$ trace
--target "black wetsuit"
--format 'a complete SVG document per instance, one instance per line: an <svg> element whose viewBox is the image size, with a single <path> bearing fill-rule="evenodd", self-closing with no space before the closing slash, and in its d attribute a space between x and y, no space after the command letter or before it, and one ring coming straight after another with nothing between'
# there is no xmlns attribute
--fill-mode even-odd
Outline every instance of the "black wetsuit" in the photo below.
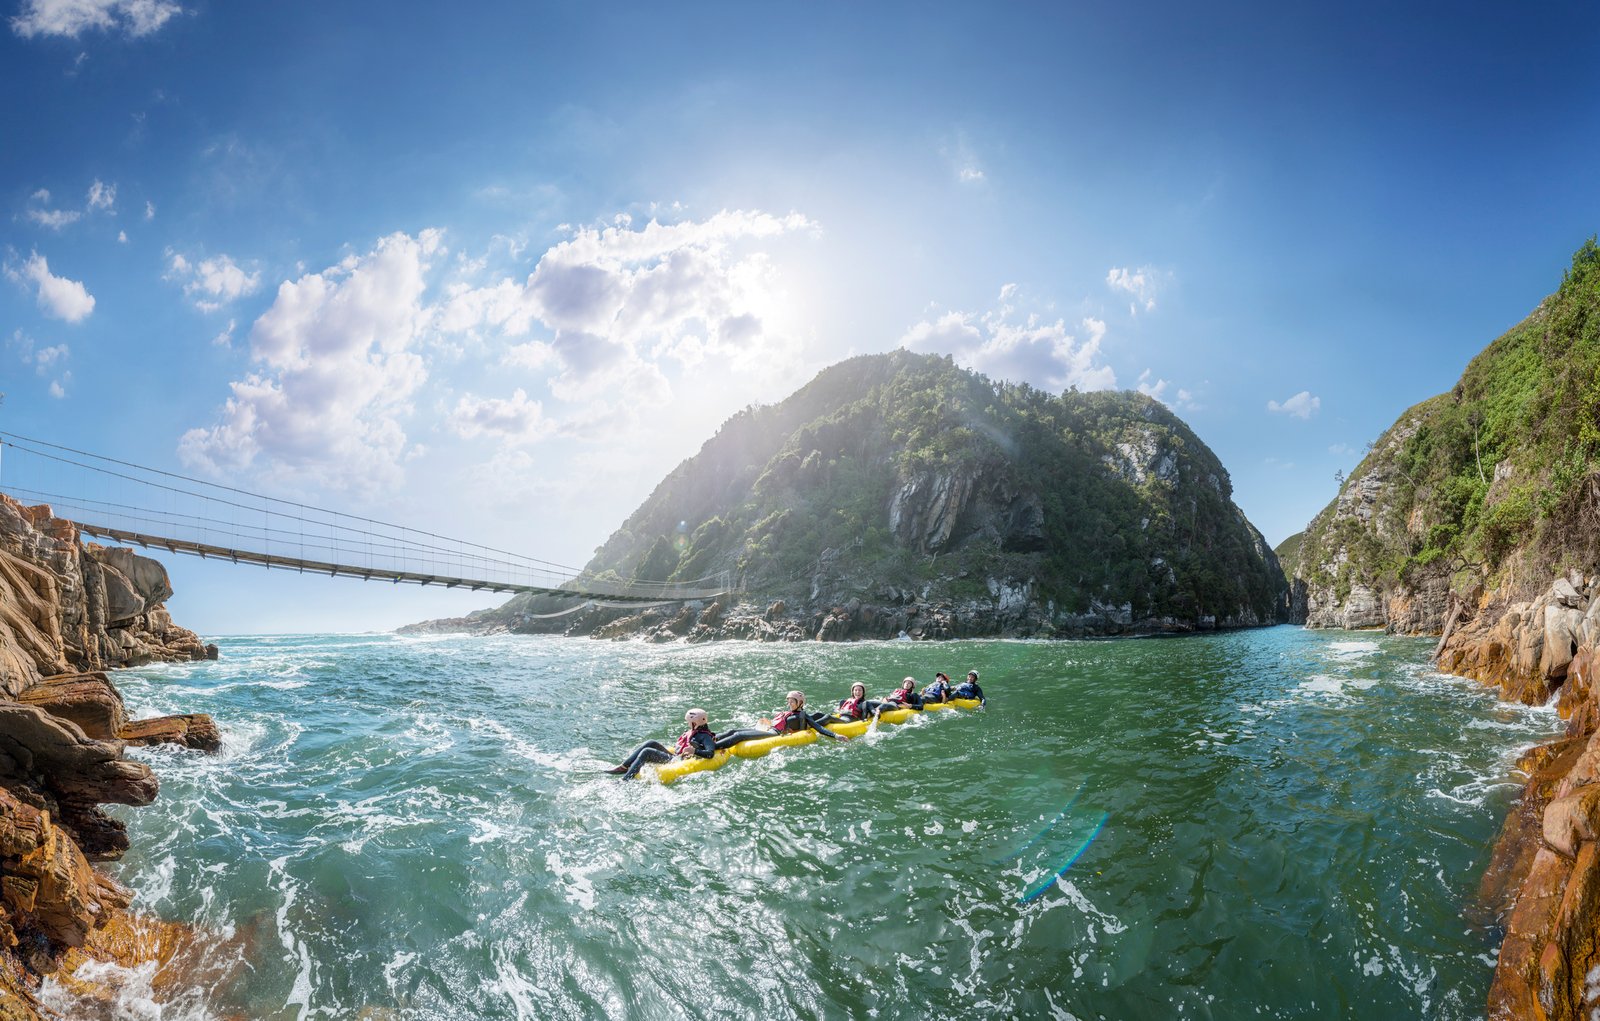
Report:
<svg viewBox="0 0 1600 1021"><path fill-rule="evenodd" d="M825 722L827 718L826 714L808 712L804 710L786 710L773 717L776 733L796 732L811 729L837 740L843 737L826 728Z"/></svg>
<svg viewBox="0 0 1600 1021"><path fill-rule="evenodd" d="M652 740L641 743L624 761L621 768L623 779L632 779L645 764L660 764L671 761L676 754L660 742ZM688 735L690 749L695 757L708 758L715 754L716 738L707 725L697 728Z"/></svg>
<svg viewBox="0 0 1600 1021"><path fill-rule="evenodd" d="M923 709L923 699L914 691L898 691L883 703L886 708L905 708L919 710Z"/></svg>
<svg viewBox="0 0 1600 1021"><path fill-rule="evenodd" d="M744 741L774 736L775 732L769 729L757 728L744 728L727 731L715 736L715 748L719 750L725 749Z"/></svg>
<svg viewBox="0 0 1600 1021"><path fill-rule="evenodd" d="M951 692L951 698L972 699L977 699L981 704L985 704L985 698L982 689L975 681L965 681Z"/></svg>

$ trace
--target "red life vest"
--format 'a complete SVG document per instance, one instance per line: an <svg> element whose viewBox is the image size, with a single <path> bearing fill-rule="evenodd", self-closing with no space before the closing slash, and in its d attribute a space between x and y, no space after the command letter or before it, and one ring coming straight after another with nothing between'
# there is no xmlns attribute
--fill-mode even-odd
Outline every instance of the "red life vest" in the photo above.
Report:
<svg viewBox="0 0 1600 1021"><path fill-rule="evenodd" d="M800 727L790 727L791 718L801 716L804 712L803 708L799 710L785 710L772 718L772 728L780 733L784 733L793 730L804 729Z"/></svg>
<svg viewBox="0 0 1600 1021"><path fill-rule="evenodd" d="M677 756L686 758L694 755L692 740L693 735L700 730L710 730L709 725L703 725L685 732L678 739L675 752Z"/></svg>
<svg viewBox="0 0 1600 1021"><path fill-rule="evenodd" d="M859 698L855 697L844 700L839 703L841 714L851 717L859 718L862 714L862 704L865 700L865 695Z"/></svg>
<svg viewBox="0 0 1600 1021"><path fill-rule="evenodd" d="M888 700L902 704L906 704L911 693L909 689L898 689L888 696Z"/></svg>

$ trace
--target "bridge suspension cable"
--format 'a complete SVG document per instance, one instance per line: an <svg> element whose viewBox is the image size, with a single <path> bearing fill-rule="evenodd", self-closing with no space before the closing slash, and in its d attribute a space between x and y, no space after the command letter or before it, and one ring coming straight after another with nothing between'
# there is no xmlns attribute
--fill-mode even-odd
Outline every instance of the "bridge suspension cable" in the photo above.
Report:
<svg viewBox="0 0 1600 1021"><path fill-rule="evenodd" d="M439 534L206 481L12 433L0 432L0 490L23 503L48 503L57 517L73 521L84 533L105 539L215 559L336 576L507 592L531 592L593 600L606 599L630 604L709 598L728 590L725 575L673 582L600 580L577 568Z"/></svg>

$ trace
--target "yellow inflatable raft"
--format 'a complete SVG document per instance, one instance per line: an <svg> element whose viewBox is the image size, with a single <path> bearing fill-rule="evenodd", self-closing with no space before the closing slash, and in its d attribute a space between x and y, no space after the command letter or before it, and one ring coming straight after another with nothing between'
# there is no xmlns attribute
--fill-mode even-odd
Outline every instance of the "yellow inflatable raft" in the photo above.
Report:
<svg viewBox="0 0 1600 1021"><path fill-rule="evenodd" d="M669 784L684 776L719 769L733 758L759 758L780 747L810 744L819 740L819 734L812 729L745 741L717 752L710 758L689 757L650 768L662 784ZM847 737L860 737L868 731L872 721L863 720L839 724L830 724L828 729ZM902 724L917 714L918 710L906 709L880 711L876 721L881 724ZM933 703L924 707L923 712L957 708L974 709L982 703L975 699L954 699L944 703Z"/></svg>

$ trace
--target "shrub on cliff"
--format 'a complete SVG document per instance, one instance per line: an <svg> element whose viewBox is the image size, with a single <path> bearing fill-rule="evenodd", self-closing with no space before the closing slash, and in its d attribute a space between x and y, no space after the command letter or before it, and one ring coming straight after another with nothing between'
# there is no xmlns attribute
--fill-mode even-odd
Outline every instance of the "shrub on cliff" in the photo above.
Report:
<svg viewBox="0 0 1600 1021"><path fill-rule="evenodd" d="M1412 407L1375 444L1342 487L1340 495L1306 528L1297 574L1343 601L1355 582L1382 591L1449 579L1461 588L1508 577L1521 567L1528 578L1544 578L1569 562L1594 566L1600 553L1595 504L1600 491L1600 250L1593 236L1575 253L1558 289L1529 316L1474 357L1453 390Z"/></svg>

